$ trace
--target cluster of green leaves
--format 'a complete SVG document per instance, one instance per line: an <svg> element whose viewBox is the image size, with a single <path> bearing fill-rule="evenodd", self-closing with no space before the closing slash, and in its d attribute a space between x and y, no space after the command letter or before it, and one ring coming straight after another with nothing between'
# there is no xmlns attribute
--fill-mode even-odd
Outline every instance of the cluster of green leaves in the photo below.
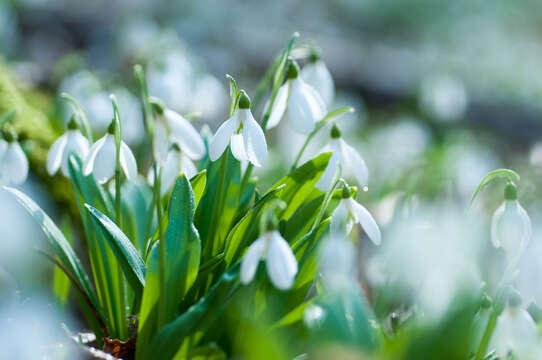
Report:
<svg viewBox="0 0 542 360"><path fill-rule="evenodd" d="M358 325L351 331L347 325L344 329L355 342L361 334L363 347L370 348L375 343L368 320L369 311L360 291L335 298L320 297L314 292L318 266L318 246L328 231L330 215L341 196L339 190L332 189L327 195L314 187L326 167L332 154L324 153L292 170L267 190L256 189L256 180L250 177L250 168L243 173L240 162L227 150L216 163L205 157L199 163L200 172L189 180L181 173L170 192L164 197L141 179L122 182L115 180L116 187L103 187L96 182L92 174L85 176L82 170L82 160L74 154L69 155L69 173L84 232L84 241L81 247L87 253L80 258L72 247L71 231L62 231L35 202L19 190L8 188L41 226L55 254L45 253L65 276L58 272L55 276L55 292L62 303L67 297L67 278L72 285L87 323L100 342L108 339L136 340L136 359L220 358L231 352L250 354L252 343L239 343L241 329L259 328L251 333L259 338L269 331L282 334L287 330L296 333L303 332L302 319L304 309L316 301L321 301L321 305L339 309L331 326L342 326L340 312L346 307L352 311ZM242 286L239 281L239 265L245 251L261 233L262 221L272 204L278 201L286 205L277 212L280 232L291 245L299 265L299 270L293 287L287 291L277 291L261 270L250 285ZM295 36L272 65L271 76L265 77L261 88L270 88L273 99L283 79L287 61ZM154 114L140 69L135 70L141 85L146 124L151 131ZM229 116L236 110L239 90L234 80L230 77L232 101ZM335 116L351 109L333 111L318 125L318 129ZM79 117L84 118L84 112L73 99L65 96L73 104ZM285 350L281 356L290 357L295 354ZM93 137L85 126L86 136ZM89 259L87 264L80 259Z"/></svg>

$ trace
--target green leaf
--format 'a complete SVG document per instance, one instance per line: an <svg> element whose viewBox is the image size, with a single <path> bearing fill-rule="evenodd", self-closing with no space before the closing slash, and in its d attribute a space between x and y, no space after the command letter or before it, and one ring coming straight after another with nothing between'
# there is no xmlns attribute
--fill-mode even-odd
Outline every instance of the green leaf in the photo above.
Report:
<svg viewBox="0 0 542 360"><path fill-rule="evenodd" d="M128 325L125 320L126 308L123 304L125 295L125 286L121 268L115 257L113 251L101 231L97 229L92 216L86 209L84 204L88 203L110 218L114 216L114 210L111 199L101 186L97 184L92 174L85 176L82 172L82 162L76 154L72 153L69 157L68 167L78 209L85 232L91 267L99 301L102 305L110 337L124 339L128 334Z"/></svg>
<svg viewBox="0 0 542 360"><path fill-rule="evenodd" d="M494 181L498 179L504 178L509 181L513 181L520 182L520 176L515 171L508 169L496 169L487 174L482 180L475 191L470 201L469 206L470 207L481 190L486 186Z"/></svg>
<svg viewBox="0 0 542 360"><path fill-rule="evenodd" d="M69 277L65 274L63 270L57 266L54 268L53 279L53 292L55 299L60 306L64 306L68 298L70 287L70 281ZM66 239L73 249L73 231L71 223L68 215L62 216L61 225L61 230Z"/></svg>
<svg viewBox="0 0 542 360"><path fill-rule="evenodd" d="M190 347L196 347L198 343L205 335L206 331L218 325L216 324L224 310L231 300L234 293L239 287L238 274L239 270L239 266L235 266L227 272L225 272L219 280L201 300L182 314L162 328L153 338L150 344L144 351L144 355L141 359L168 360L172 358L176 355L181 358L189 353Z"/></svg>
<svg viewBox="0 0 542 360"><path fill-rule="evenodd" d="M51 244L59 261L75 278L94 307L101 314L101 308L97 300L88 277L73 249L62 233L46 213L31 199L28 196L16 189L3 186L4 189L12 193L18 201L37 222L40 226ZM100 332L101 330L96 330Z"/></svg>
<svg viewBox="0 0 542 360"><path fill-rule="evenodd" d="M89 212L94 216L96 224L101 228L113 251L122 269L125 276L137 297L141 297L145 283L145 264L133 244L116 224L98 210L90 205L86 204L85 205Z"/></svg>
<svg viewBox="0 0 542 360"><path fill-rule="evenodd" d="M190 183L194 194L195 204L196 209L203 194L206 186L207 174L207 170L205 169L195 175L190 179Z"/></svg>
<svg viewBox="0 0 542 360"><path fill-rule="evenodd" d="M144 254L148 240L147 236L148 226L150 226L149 221L153 221L153 194L147 184L131 181L125 181L122 187L122 201L123 209L122 218L122 224L121 228L128 238L131 239L134 245L140 254Z"/></svg>
<svg viewBox="0 0 542 360"><path fill-rule="evenodd" d="M163 248L164 259L165 273L165 289L163 289L164 301L163 317L165 322L172 320L177 308L197 277L200 262L201 244L198 232L193 223L193 219L195 208L195 200L190 184L184 175L180 175L177 179L170 199L169 212L169 220L164 239L159 246Z"/></svg>
<svg viewBox="0 0 542 360"><path fill-rule="evenodd" d="M171 321L180 303L197 276L199 268L201 245L197 230L193 224L193 218L195 203L194 194L185 176L181 175L177 179L171 195L169 213L168 226L163 240L155 243L149 254L146 278L146 285L144 290L139 318L139 326L137 344L137 351L140 357L152 337L158 329L158 315L162 310L165 323ZM164 251L165 281L166 285L162 292L160 288L159 269L159 251ZM160 297L161 292L163 297L161 304ZM165 248L159 249L160 245Z"/></svg>
<svg viewBox="0 0 542 360"><path fill-rule="evenodd" d="M280 195L280 199L287 203L287 207L281 215L281 219L289 219L299 207L303 204L306 199L312 192L316 183L326 168L332 153L327 152L319 155L293 171L288 175L277 182L271 189L275 189L279 186L284 185Z"/></svg>

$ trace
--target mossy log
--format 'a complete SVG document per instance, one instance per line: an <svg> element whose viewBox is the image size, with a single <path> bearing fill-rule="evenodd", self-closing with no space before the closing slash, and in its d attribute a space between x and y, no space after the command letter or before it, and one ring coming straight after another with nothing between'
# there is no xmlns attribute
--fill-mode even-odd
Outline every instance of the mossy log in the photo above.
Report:
<svg viewBox="0 0 542 360"><path fill-rule="evenodd" d="M72 211L77 211L69 180L64 178L60 175L50 177L46 170L46 159L49 148L60 134L61 130L54 127L54 99L50 95L27 88L9 71L9 67L4 60L0 59L0 117L12 110L17 109L16 114L10 121L17 133L21 144L28 157L31 171L43 182L54 199L63 207L67 207Z"/></svg>

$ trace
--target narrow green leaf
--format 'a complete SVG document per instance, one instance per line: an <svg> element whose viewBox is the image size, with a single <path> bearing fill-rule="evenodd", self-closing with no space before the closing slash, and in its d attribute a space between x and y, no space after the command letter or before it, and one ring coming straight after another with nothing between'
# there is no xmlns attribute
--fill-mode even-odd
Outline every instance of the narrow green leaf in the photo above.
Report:
<svg viewBox="0 0 542 360"><path fill-rule="evenodd" d="M195 208L195 201L193 192L189 182L184 175L180 175L177 179L170 199L168 223L164 239L159 246L164 246L165 262L165 274L164 305L163 314L165 323L172 320L177 308L197 277L200 262L201 244L198 232L193 223L193 219Z"/></svg>
<svg viewBox="0 0 542 360"><path fill-rule="evenodd" d="M53 277L53 292L55 299L60 306L64 306L68 298L70 287L70 281L69 277L65 274L63 270L57 266L54 268ZM73 249L73 231L69 217L67 215L62 217L61 230L67 241Z"/></svg>
<svg viewBox="0 0 542 360"><path fill-rule="evenodd" d="M158 327L158 302L160 295L159 264L159 253L158 248L159 242L156 242L149 252L144 289L142 299L138 322L138 332L136 348L136 359L142 359L143 353L156 331Z"/></svg>
<svg viewBox="0 0 542 360"><path fill-rule="evenodd" d="M86 203L85 205L89 212L93 215L95 222L101 229L109 243L122 269L125 276L137 297L141 297L145 283L145 271L146 267L144 262L136 249L131 242L117 225L97 209Z"/></svg>
<svg viewBox="0 0 542 360"><path fill-rule="evenodd" d="M276 184L270 189L275 189L279 186L285 185L280 194L280 199L287 203L287 207L281 215L281 218L288 220L294 213L304 202L308 196L312 193L314 186L326 168L332 153L327 152L320 155L307 162L300 167L291 172L290 174L276 182Z"/></svg>
<svg viewBox="0 0 542 360"><path fill-rule="evenodd" d="M487 174L482 180L475 191L470 201L469 206L470 207L481 190L486 186L496 180L501 178L505 178L510 181L514 181L519 182L521 177L515 171L508 169L496 169Z"/></svg>
<svg viewBox="0 0 542 360"><path fill-rule="evenodd" d="M100 312L101 308L97 301L89 279L81 264L79 259L62 233L50 218L35 202L22 192L16 189L3 186L3 188L13 194L17 200L39 224L51 244L60 263L70 271L94 306Z"/></svg>
<svg viewBox="0 0 542 360"><path fill-rule="evenodd" d="M207 176L207 170L205 169L193 176L190 180L190 184L192 188L194 194L195 204L196 209L203 194L206 186Z"/></svg>
<svg viewBox="0 0 542 360"><path fill-rule="evenodd" d="M145 252L148 240L147 235L149 221L153 221L153 196L152 192L146 183L130 181L125 181L122 187L122 224L121 228L128 238L132 240L134 245L142 256Z"/></svg>

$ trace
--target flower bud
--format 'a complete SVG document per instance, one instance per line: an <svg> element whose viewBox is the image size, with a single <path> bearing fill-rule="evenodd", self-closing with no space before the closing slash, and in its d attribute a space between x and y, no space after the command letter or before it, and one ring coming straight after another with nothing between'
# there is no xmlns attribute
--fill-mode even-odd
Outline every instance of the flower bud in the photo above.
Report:
<svg viewBox="0 0 542 360"><path fill-rule="evenodd" d="M483 293L482 296L480 303L481 308L483 309L487 309L491 308L493 302L492 301L492 300L487 293Z"/></svg>
<svg viewBox="0 0 542 360"><path fill-rule="evenodd" d="M308 61L310 63L314 63L320 60L320 56L318 52L315 50L314 50L309 54Z"/></svg>
<svg viewBox="0 0 542 360"><path fill-rule="evenodd" d="M9 143L11 143L17 141L18 139L17 135L15 131L11 126L4 131L4 139Z"/></svg>
<svg viewBox="0 0 542 360"><path fill-rule="evenodd" d="M163 114L166 108L165 103L160 99L156 97L150 96L149 97L149 101L152 107L156 112L157 113L161 115Z"/></svg>
<svg viewBox="0 0 542 360"><path fill-rule="evenodd" d="M350 188L347 184L344 184L343 188L342 189L342 195L343 199L347 199L352 197L352 192Z"/></svg>
<svg viewBox="0 0 542 360"><path fill-rule="evenodd" d="M508 301L508 305L513 308L516 308L520 306L522 302L522 298L520 294L516 289L512 289L509 294Z"/></svg>

